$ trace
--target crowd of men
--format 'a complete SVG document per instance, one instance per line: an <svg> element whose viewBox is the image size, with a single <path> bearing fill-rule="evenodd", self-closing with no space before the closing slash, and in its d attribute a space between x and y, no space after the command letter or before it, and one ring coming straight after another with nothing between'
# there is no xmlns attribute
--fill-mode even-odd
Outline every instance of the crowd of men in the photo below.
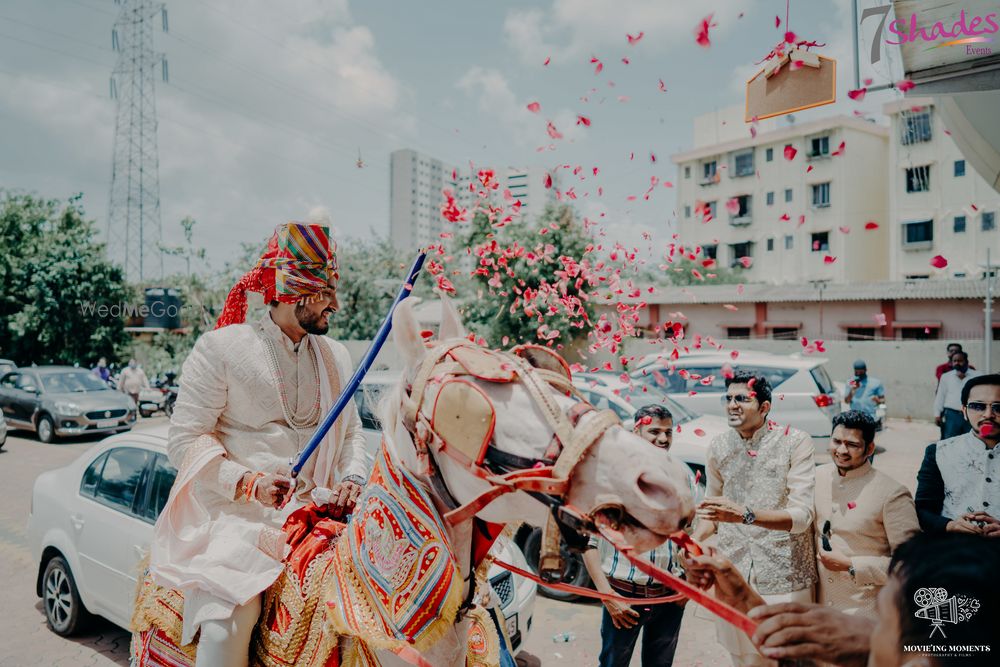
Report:
<svg viewBox="0 0 1000 667"><path fill-rule="evenodd" d="M869 376L864 361L856 361L846 400L853 408L834 417L827 464L815 466L813 440L804 432L770 422L771 388L766 377L740 371L726 379L725 405L730 430L712 441L707 455L707 494L698 507L693 537L710 548L705 556L685 558L668 543L646 557L685 576L756 619L760 625L752 639L723 620L717 620L717 635L736 667L779 664L775 661L792 658L838 665L912 665L990 664L990 644L1000 612L1000 590L995 572L1000 566L1000 539L1000 510L1000 375L982 375L971 368L961 347L951 345L948 368L938 367L940 382L934 406L941 405L942 440L926 447L915 494L874 466L876 407L885 400L883 383ZM683 614L679 604L625 604L605 602L600 666L627 667L643 626L642 665L672 665ZM672 592L629 567L607 544L596 544L584 559L599 591L646 599ZM652 405L636 413L635 431L655 446L670 447L671 413ZM960 600L976 600L976 612L961 621L946 616ZM948 623L947 640L929 638L927 633ZM944 594L943 609L930 604Z"/></svg>

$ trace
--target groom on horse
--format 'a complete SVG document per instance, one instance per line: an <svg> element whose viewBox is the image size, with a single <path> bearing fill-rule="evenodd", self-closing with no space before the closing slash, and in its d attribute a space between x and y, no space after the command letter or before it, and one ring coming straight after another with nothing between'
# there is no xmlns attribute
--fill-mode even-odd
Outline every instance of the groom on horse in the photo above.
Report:
<svg viewBox="0 0 1000 667"><path fill-rule="evenodd" d="M215 330L200 337L187 359L169 433L168 456L179 472L171 499L157 523L149 568L155 583L184 592L182 644L189 644L199 634L196 666L247 667L251 636L261 610L261 595L281 574L286 547L282 526L292 510L310 501L346 512L354 507L371 465L357 411L351 402L297 478L291 478L288 463L305 445L351 375L352 362L345 347L326 336L329 316L338 309L336 287L339 278L333 244L327 226L292 222L278 227L259 262L231 289ZM256 322L246 323L247 291L262 293L269 310Z"/></svg>

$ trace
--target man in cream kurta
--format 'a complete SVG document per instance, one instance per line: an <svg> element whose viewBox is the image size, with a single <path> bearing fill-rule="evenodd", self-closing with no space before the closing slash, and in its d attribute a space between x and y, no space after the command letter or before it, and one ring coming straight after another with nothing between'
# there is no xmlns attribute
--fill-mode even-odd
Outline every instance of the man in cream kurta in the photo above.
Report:
<svg viewBox="0 0 1000 667"><path fill-rule="evenodd" d="M201 336L184 364L181 387L171 422L167 454L179 472L171 497L156 527L150 569L157 583L183 590L185 597L182 643L189 643L200 629L197 665L241 667L247 665L249 640L260 609L260 593L274 582L281 570L285 548L282 524L291 511L310 499L349 506L357 497L371 466L356 408L350 403L295 483L288 477L289 463L304 447L352 372L349 354L342 345L325 336L328 315L336 310L336 273L326 227L293 223L280 227L261 262L231 292L218 329ZM263 292L270 309L256 323L244 324L247 290ZM307 253L326 248L318 257L299 257L303 245Z"/></svg>
<svg viewBox="0 0 1000 667"><path fill-rule="evenodd" d="M868 458L874 452L875 420L865 413L851 410L834 417L830 448L832 462L816 469L816 525L819 585L817 601L845 613L877 618L876 601L879 591L888 581L888 567L892 554L898 546L920 531L913 499L909 491L895 480L873 468Z"/></svg>

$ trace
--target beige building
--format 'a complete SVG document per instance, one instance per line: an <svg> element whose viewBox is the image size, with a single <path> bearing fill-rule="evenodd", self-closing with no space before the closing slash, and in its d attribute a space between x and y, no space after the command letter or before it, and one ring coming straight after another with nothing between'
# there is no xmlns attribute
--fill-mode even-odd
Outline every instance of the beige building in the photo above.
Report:
<svg viewBox="0 0 1000 667"><path fill-rule="evenodd" d="M743 122L741 107L718 113L707 114L695 119L694 148L671 156L677 167L678 216L680 240L687 246L701 246L705 255L716 258L721 266L734 266L745 272L747 281L778 284L815 281L860 282L888 279L888 202L885 194L888 169L888 131L884 126L842 115L799 124L784 119L760 124L755 138ZM794 160L785 159L786 146L795 150ZM744 270L740 258L751 257L751 266ZM877 229L864 229L869 221L878 223Z"/></svg>
<svg viewBox="0 0 1000 667"><path fill-rule="evenodd" d="M908 98L887 104L882 108L891 121L890 135L889 178L887 193L890 217L888 262L891 279L922 278L982 278L987 248L991 249L993 264L1000 263L1000 231L997 218L1000 213L1000 195L968 163L951 136L933 98ZM948 259L947 267L940 269L931 266L931 259L938 255Z"/></svg>

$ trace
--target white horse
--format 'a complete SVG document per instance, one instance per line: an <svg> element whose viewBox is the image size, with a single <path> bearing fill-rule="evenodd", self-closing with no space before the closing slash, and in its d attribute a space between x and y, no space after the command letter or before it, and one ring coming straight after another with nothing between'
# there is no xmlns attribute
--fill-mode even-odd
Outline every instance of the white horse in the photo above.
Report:
<svg viewBox="0 0 1000 667"><path fill-rule="evenodd" d="M568 373L534 369L523 356L503 355L470 345L457 312L449 300L443 300L441 341L432 346L424 340L409 301L401 302L393 316L394 342L406 362L401 384L380 405L385 446L394 471L401 466L423 487L444 523L449 550L458 562L453 565L464 583L463 598L471 591L474 516L494 524L526 522L544 527L551 514L544 499L593 517L605 514L639 553L660 545L668 535L682 529L694 515L685 467L664 450L652 447L608 414L591 410L568 390ZM144 585L135 622L135 649L142 641L163 633L169 636L161 641L174 650L171 664L193 664L192 647L179 648L173 632L140 611L162 603L178 612L184 603L178 592ZM429 633L421 658L435 667L461 667L466 664L470 620L460 610L454 624L440 612L440 635ZM289 635L306 636L313 646L324 641L329 648L328 608L357 609L330 586L343 580L333 578L333 569L317 569L322 601L329 607L316 607L324 615L313 622L314 612L300 613L290 631L287 625L276 642L287 648ZM364 552L378 555L375 579L394 580L401 570L386 571L393 558L379 559L393 549L384 532L375 536L364 532L366 510L373 510L377 501L364 494L346 530L357 528L362 538L354 544ZM375 650L349 636L340 636L334 649L342 658L372 653L381 666L405 665L411 662L388 650ZM257 637L267 637L280 600L300 579L283 575L264 597L272 603L270 610L265 606ZM328 568L329 563L351 561L348 538L325 542L326 561L310 561ZM453 450L469 445L508 462L498 471L496 461L471 461L454 456ZM541 487L513 490L516 485L506 479L540 481L536 475L547 475ZM545 350L536 349L525 357L543 356L559 370L566 362ZM510 371L508 381L491 381L480 377ZM559 458L554 466L540 468L532 463ZM300 664L300 656L268 664ZM508 492L480 503L491 490Z"/></svg>
<svg viewBox="0 0 1000 667"><path fill-rule="evenodd" d="M661 544L669 534L681 530L690 520L694 507L683 465L662 449L655 448L619 424L604 431L573 469L565 502L590 514L609 507L625 511L620 531L639 553ZM413 435L404 423L403 406L412 399L407 391L429 352L410 303L404 300L397 308L393 318L394 341L405 362L403 377L395 392L388 395L380 407L385 442L400 463L433 489L432 481L422 471ZM538 404L524 384L474 381L494 405L496 418L492 445L501 451L528 459L541 459L554 434ZM551 510L533 496L521 491L499 497L475 515L492 523L527 523L544 526ZM461 505L489 490L490 484L457 461L439 453L433 457L449 494ZM423 655L431 664L458 667L465 664L467 628L461 617L451 632ZM449 528L449 538L459 559L460 571L468 586L470 571L469 557L473 523L467 520ZM443 298L443 315L439 340L466 338L466 331L452 302ZM569 411L578 400L548 387L554 400L563 411ZM382 666L409 664L390 652L377 653ZM439 495L431 494L442 515L451 509ZM431 400L439 388L431 381L424 392ZM582 425L593 415L584 415Z"/></svg>

